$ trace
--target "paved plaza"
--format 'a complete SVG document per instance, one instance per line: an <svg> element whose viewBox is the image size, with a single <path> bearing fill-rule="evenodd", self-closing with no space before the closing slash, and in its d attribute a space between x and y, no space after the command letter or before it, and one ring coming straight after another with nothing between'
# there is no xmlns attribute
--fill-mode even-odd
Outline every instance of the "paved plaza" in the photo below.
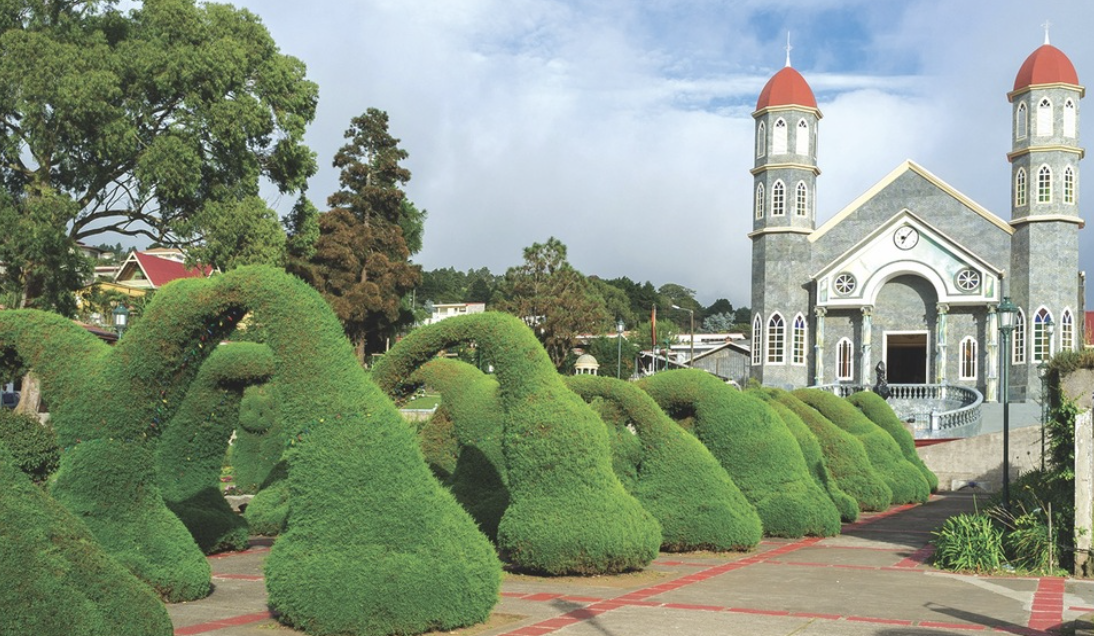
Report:
<svg viewBox="0 0 1094 636"><path fill-rule="evenodd" d="M955 575L927 566L932 550L931 533L948 516L972 510L985 496L961 492L934 496L926 505L897 507L844 526L841 536L823 539L765 540L751 553L662 554L647 571L616 576L548 578L506 574L501 599L489 624L450 633L480 636L658 636L662 634L748 636L936 636L1000 633L1031 635L1057 633L1065 623L1094 610L1094 582L1050 577ZM297 633L276 623L267 607L261 567L271 542L258 539L248 551L211 557L216 591L205 600L168 606L178 635L253 636Z"/></svg>

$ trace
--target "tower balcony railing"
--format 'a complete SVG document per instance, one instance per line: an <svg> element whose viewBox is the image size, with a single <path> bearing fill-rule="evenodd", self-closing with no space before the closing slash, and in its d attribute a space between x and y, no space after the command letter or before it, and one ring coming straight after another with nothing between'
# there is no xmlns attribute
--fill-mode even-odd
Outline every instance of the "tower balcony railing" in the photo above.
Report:
<svg viewBox="0 0 1094 636"><path fill-rule="evenodd" d="M977 435L981 429L983 396L974 388L944 384L889 384L890 395L887 401L899 419L912 427L914 438L921 439L967 437ZM872 387L860 384L827 384L810 387L832 392L841 397L847 397L859 391L872 390Z"/></svg>

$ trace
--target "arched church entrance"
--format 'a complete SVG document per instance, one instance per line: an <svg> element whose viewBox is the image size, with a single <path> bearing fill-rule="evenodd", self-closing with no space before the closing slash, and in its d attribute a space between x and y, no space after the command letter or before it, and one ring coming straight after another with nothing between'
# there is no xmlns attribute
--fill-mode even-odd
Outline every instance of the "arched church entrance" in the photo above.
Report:
<svg viewBox="0 0 1094 636"><path fill-rule="evenodd" d="M931 282L921 276L906 274L895 277L884 284L877 295L873 310L872 339L882 343L882 359L886 365L888 382L895 384L926 384L932 376L935 344L929 334L935 333L938 296Z"/></svg>

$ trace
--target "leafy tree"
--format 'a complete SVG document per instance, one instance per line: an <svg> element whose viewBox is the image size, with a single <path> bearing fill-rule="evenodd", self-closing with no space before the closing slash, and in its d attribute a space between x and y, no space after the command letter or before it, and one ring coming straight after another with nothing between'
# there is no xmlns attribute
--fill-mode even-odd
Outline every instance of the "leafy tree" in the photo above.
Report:
<svg viewBox="0 0 1094 636"><path fill-rule="evenodd" d="M563 365L578 334L598 331L606 327L611 321L603 301L583 275L572 267L566 259L566 245L551 236L544 244L535 243L524 250L524 264L508 269L500 291L503 299L498 308L520 318L532 328L557 368Z"/></svg>
<svg viewBox="0 0 1094 636"><path fill-rule="evenodd" d="M721 333L731 331L735 328L734 314L730 312L728 313L716 313L708 316L703 320L702 327L702 331L708 333Z"/></svg>
<svg viewBox="0 0 1094 636"><path fill-rule="evenodd" d="M365 113L354 118L344 136L350 140L335 154L334 165L341 169L341 189L328 198L333 209L320 215L312 284L319 289L340 319L362 363L369 345L378 349L397 327L413 322L413 314L402 298L420 282L420 268L408 261L410 254L402 227L405 222L412 225L421 219L404 219L405 212L416 208L404 206L405 195L400 186L410 181L410 172L399 164L409 155L388 132L388 115L383 111L371 107Z"/></svg>
<svg viewBox="0 0 1094 636"><path fill-rule="evenodd" d="M588 348L588 353L594 356L600 364L599 375L611 377L616 377L617 370L620 370L620 379L627 379L633 375L635 358L640 350L636 343L628 338L624 337L621 342L614 337L606 337L600 336L591 341Z"/></svg>
<svg viewBox="0 0 1094 636"><path fill-rule="evenodd" d="M252 196L237 200L213 201L194 216L199 225L204 228L204 242L188 251L188 261L192 264L203 264L225 271L243 265L260 265L281 266L285 260L286 236L276 213L267 207L260 197Z"/></svg>
<svg viewBox="0 0 1094 636"><path fill-rule="evenodd" d="M629 299L634 316L649 316L653 307L665 304L661 296L649 281L639 284L624 276L619 278L607 280L605 282L624 291Z"/></svg>
<svg viewBox="0 0 1094 636"><path fill-rule="evenodd" d="M484 278L475 278L464 295L465 302L473 302L486 303L490 301L493 292L489 283Z"/></svg>
<svg viewBox="0 0 1094 636"><path fill-rule="evenodd" d="M426 210L418 210L414 203L404 198L400 205L400 216L398 222L403 234L408 250L411 255L419 253L423 247L424 231L424 222L428 215Z"/></svg>
<svg viewBox="0 0 1094 636"><path fill-rule="evenodd" d="M688 333L670 320L663 318L659 315L656 322L657 347L663 347L667 344L676 344L678 334ZM634 343L642 350L649 350L652 346L652 322L648 320L635 327Z"/></svg>
<svg viewBox="0 0 1094 636"><path fill-rule="evenodd" d="M604 301L606 310L613 318L612 322L622 320L625 325L634 325L637 317L631 307L629 298L624 291L596 277L589 277L589 282L595 291ZM614 332L614 323L611 328Z"/></svg>
<svg viewBox="0 0 1094 636"><path fill-rule="evenodd" d="M704 315L709 316L720 313L724 313L733 314L734 309L731 303L726 298L718 298L711 306L704 308Z"/></svg>
<svg viewBox="0 0 1094 636"><path fill-rule="evenodd" d="M10 196L0 195L0 262L4 263L3 274L0 274L0 287L14 307L50 310L69 317L74 316L77 308L73 290L78 288L91 276L92 264L75 246L65 231L66 220L74 213L76 204L63 195L48 191L44 194L25 197L21 200L13 200Z"/></svg>
<svg viewBox="0 0 1094 636"><path fill-rule="evenodd" d="M144 237L162 245L194 246L219 229L208 227L214 209L225 210L258 194L260 179L268 179L282 192L298 191L315 171L314 155L303 143L304 128L314 117L318 87L305 79L304 63L280 52L270 34L253 13L224 4L196 4L194 0L149 0L125 14L111 1L69 1L23 0L7 3L0 20L0 120L0 180L7 195L3 208L20 215L42 240L26 241L25 232L0 234L7 287L22 285L23 304L71 313L72 307L59 300L58 289L75 289L83 271L70 253L78 242L106 233ZM254 214L246 218L268 228L269 219Z"/></svg>
<svg viewBox="0 0 1094 636"><path fill-rule="evenodd" d="M312 202L305 195L301 194L285 221L287 257L291 260L298 260L307 261L315 255L315 245L320 234L318 219L319 213Z"/></svg>

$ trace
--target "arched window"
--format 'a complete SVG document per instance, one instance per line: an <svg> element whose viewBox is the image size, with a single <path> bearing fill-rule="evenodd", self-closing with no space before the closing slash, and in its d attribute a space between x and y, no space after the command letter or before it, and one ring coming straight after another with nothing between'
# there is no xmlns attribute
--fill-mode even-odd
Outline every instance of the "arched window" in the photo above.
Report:
<svg viewBox="0 0 1094 636"><path fill-rule="evenodd" d="M1047 98L1043 98L1038 104L1037 111L1036 128L1035 132L1037 136L1051 136L1053 132L1052 102Z"/></svg>
<svg viewBox="0 0 1094 636"><path fill-rule="evenodd" d="M1026 357L1025 352L1026 348L1025 329L1025 316L1023 311L1019 309L1014 318L1013 345L1012 360L1013 364L1024 364Z"/></svg>
<svg viewBox="0 0 1094 636"><path fill-rule="evenodd" d="M804 315L798 314L795 318L793 326L792 343L792 363L798 365L804 365L806 361L806 331L807 327Z"/></svg>
<svg viewBox="0 0 1094 636"><path fill-rule="evenodd" d="M1075 204L1075 172L1071 166L1067 166L1065 169L1063 179L1063 202L1066 204Z"/></svg>
<svg viewBox="0 0 1094 636"><path fill-rule="evenodd" d="M778 155L787 153L788 143L788 133L787 124L785 120L781 118L775 121L774 127L772 145L772 154Z"/></svg>
<svg viewBox="0 0 1094 636"><path fill-rule="evenodd" d="M795 209L796 216L803 217L808 216L808 201L807 188L804 182L799 181L796 186Z"/></svg>
<svg viewBox="0 0 1094 636"><path fill-rule="evenodd" d="M786 203L785 186L781 180L775 182L772 189L772 216L784 216Z"/></svg>
<svg viewBox="0 0 1094 636"><path fill-rule="evenodd" d="M766 151L766 123L761 121L758 126L756 137L756 154L757 158L765 157Z"/></svg>
<svg viewBox="0 0 1094 636"><path fill-rule="evenodd" d="M853 359L853 346L851 342L848 338L843 338L837 344L837 380L849 380L853 379L854 364Z"/></svg>
<svg viewBox="0 0 1094 636"><path fill-rule="evenodd" d="M762 219L764 215L765 197L764 183L758 183L757 185L755 197L755 219Z"/></svg>
<svg viewBox="0 0 1094 636"><path fill-rule="evenodd" d="M1049 166L1045 165L1038 170L1037 195L1037 199L1038 203L1051 203L1052 199L1052 171Z"/></svg>
<svg viewBox="0 0 1094 636"><path fill-rule="evenodd" d="M1065 101L1063 116L1063 133L1065 137L1072 138L1076 137L1077 112L1075 102L1070 98Z"/></svg>
<svg viewBox="0 0 1094 636"><path fill-rule="evenodd" d="M1022 139L1027 136L1028 122L1028 113L1025 101L1019 103L1017 110L1016 121L1016 139Z"/></svg>
<svg viewBox="0 0 1094 636"><path fill-rule="evenodd" d="M762 324L760 316L756 315L753 320L751 362L754 366L762 363Z"/></svg>
<svg viewBox="0 0 1094 636"><path fill-rule="evenodd" d="M1033 353L1032 362L1041 362L1050 358L1052 354L1052 339L1048 332L1047 324L1051 319L1051 314L1046 308L1042 307L1037 312L1034 317L1033 334Z"/></svg>
<svg viewBox="0 0 1094 636"><path fill-rule="evenodd" d="M977 363L978 343L973 337L966 337L961 341L960 348L960 380L975 380L977 377Z"/></svg>
<svg viewBox="0 0 1094 636"><path fill-rule="evenodd" d="M798 121L795 140L796 146L795 154L805 156L809 156L809 145L810 135L808 123L803 119Z"/></svg>
<svg viewBox="0 0 1094 636"><path fill-rule="evenodd" d="M767 325L767 362L773 364L782 364L785 360L785 345L786 327L784 319L779 313L775 313L770 318Z"/></svg>
<svg viewBox="0 0 1094 636"><path fill-rule="evenodd" d="M1075 338L1074 319L1070 309L1066 309L1062 312L1059 330L1060 336L1060 348L1064 351L1071 351L1075 350Z"/></svg>
<svg viewBox="0 0 1094 636"><path fill-rule="evenodd" d="M1015 178L1015 207L1021 207L1027 205L1027 195L1028 191L1027 176L1025 168L1019 168Z"/></svg>

